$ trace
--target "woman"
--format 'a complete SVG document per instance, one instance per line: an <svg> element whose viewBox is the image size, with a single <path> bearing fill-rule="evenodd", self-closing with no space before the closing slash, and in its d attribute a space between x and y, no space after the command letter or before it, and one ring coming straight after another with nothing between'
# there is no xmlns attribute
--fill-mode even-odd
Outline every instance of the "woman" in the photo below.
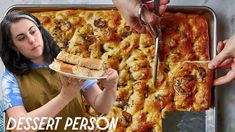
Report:
<svg viewBox="0 0 235 132"><path fill-rule="evenodd" d="M83 81L76 79L65 77L60 78L58 74L48 68L48 64L50 64L57 55L60 50L47 31L42 26L37 18L26 12L20 11L16 12L8 13L1 22L1 41L0 54L6 69L2 77L3 100L4 98L3 109L7 114L10 117L17 119L20 117L62 117L62 121L60 123L64 123L67 117L75 118L76 117L82 117L85 115L81 103L80 89L84 86L87 90L83 93L88 103L99 113L108 113L116 97L116 91L118 79L118 75L116 71L112 69L108 69L107 74L107 78L103 82L104 89L102 92L97 84L97 80L91 80ZM60 124L56 131L63 130L64 124ZM26 126L26 121L22 123ZM14 125L14 122L10 122Z"/></svg>

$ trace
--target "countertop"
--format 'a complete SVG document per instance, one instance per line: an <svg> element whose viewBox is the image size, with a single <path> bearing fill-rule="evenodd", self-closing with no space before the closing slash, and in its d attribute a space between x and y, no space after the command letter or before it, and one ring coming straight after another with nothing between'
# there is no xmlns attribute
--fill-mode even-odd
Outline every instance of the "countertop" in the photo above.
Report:
<svg viewBox="0 0 235 132"><path fill-rule="evenodd" d="M201 6L201 5L210 7L214 10L217 16L218 30L218 40L223 40L227 38L232 35L235 31L235 0L171 0L170 5L197 5ZM235 132L235 87L235 81L228 83L228 84L216 87L216 89L218 93L218 121L217 123L219 132ZM0 3L1 6L0 11L0 21L3 17L5 12L11 5L16 4L49 4L47 3L54 4L112 4L112 0L1 0ZM224 70L217 70L218 76L225 74L227 72ZM2 63L0 63L0 74L2 73L4 68Z"/></svg>

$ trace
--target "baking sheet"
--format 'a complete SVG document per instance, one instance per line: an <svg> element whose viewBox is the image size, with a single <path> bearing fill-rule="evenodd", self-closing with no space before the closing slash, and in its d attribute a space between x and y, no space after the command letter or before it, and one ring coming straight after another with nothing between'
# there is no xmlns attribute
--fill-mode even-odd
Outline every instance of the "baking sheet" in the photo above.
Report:
<svg viewBox="0 0 235 132"><path fill-rule="evenodd" d="M180 113L182 112L179 112L179 116L172 119L172 122L168 122L168 127L164 130L162 131L170 131L168 132L178 131L185 132L183 131L197 132L201 131L210 132L216 132L217 130L217 91L215 87L213 87L212 90L212 105L210 109L205 111L197 112L193 112L195 113L192 118L192 114L186 115ZM207 21L209 28L210 51L210 57L213 58L216 54L217 32L217 22L216 15L212 9L208 7L204 6L168 6L167 11L172 12L178 12L196 14L204 15ZM19 5L14 5L9 8L6 13L18 10L22 10L30 12L54 11L69 9L87 9L104 10L108 10L116 8L112 5L106 5L88 4L90 5L84 4L17 4ZM192 120L196 119L196 122L191 122L187 119ZM215 75L213 76L216 76L216 72ZM174 123L176 124L171 124Z"/></svg>
<svg viewBox="0 0 235 132"><path fill-rule="evenodd" d="M182 131L182 132L186 131L195 132L216 132L217 130L217 102L218 100L216 94L217 96L217 91L215 87L213 87L212 90L212 105L210 109L205 111L199 112L192 112L192 114L182 114L182 112L178 112L180 113L178 114L182 116L175 117L176 122L172 125L177 125L178 131ZM215 12L210 8L205 6L169 6L167 10L167 11L174 12L190 13L203 15L206 19L208 24L209 31L210 53L210 57L213 58L216 54L217 33L217 20ZM176 129L170 129L166 128L170 131L172 132ZM202 126L204 123L204 130ZM216 76L216 73L213 75ZM202 125L198 125L201 124L203 124Z"/></svg>

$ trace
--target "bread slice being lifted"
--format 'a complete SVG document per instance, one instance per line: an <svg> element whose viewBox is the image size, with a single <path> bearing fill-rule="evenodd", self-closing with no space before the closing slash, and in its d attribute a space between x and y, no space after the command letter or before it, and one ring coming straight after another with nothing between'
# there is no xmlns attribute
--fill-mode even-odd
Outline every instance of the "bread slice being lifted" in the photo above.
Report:
<svg viewBox="0 0 235 132"><path fill-rule="evenodd" d="M66 52L67 51L61 51L51 65L55 70L64 72L72 74L83 77L91 77L95 78L96 77L98 78L104 75L105 74L105 70L102 69L103 62L99 59L87 58L81 58L80 56L71 54Z"/></svg>

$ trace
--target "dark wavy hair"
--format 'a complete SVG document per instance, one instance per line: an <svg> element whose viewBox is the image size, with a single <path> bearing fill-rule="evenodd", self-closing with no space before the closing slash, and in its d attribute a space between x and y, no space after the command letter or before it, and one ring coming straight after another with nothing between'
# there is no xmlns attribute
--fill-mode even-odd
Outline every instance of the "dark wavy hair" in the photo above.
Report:
<svg viewBox="0 0 235 132"><path fill-rule="evenodd" d="M10 72L17 74L22 74L29 70L30 70L29 64L32 63L31 61L24 56L23 55L16 52L13 48L13 42L10 30L12 23L16 23L22 19L26 19L30 20L36 24L40 31L41 32L44 44L43 55L44 59L48 64L51 63L60 51L60 49L56 43L51 36L40 23L40 21L34 16L28 12L22 11L18 11L14 12L11 12L7 14L6 15L3 19L1 23L0 29L0 35L1 39L0 46L0 55L5 66Z"/></svg>

